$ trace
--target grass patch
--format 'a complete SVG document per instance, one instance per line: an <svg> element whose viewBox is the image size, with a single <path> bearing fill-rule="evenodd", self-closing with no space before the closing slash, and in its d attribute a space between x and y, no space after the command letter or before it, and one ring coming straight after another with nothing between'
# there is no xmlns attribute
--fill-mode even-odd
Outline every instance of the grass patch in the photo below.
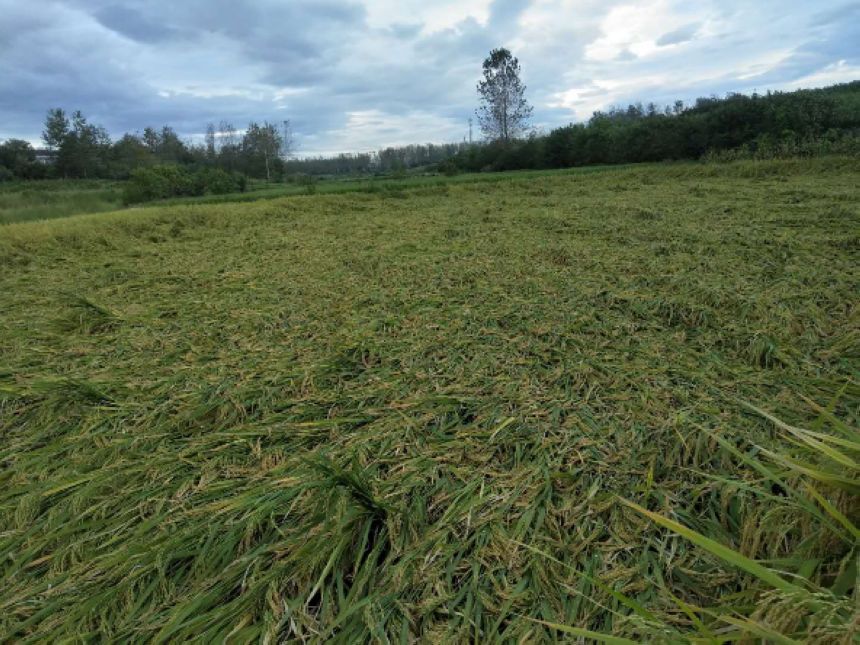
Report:
<svg viewBox="0 0 860 645"><path fill-rule="evenodd" d="M856 256L847 244L858 226L857 162L825 160L635 167L610 172L527 174L494 180L267 199L251 203L182 204L3 227L0 237L0 568L0 634L13 641L132 640L527 642L599 638L607 642L712 642L760 638L849 643L856 635L856 427L860 403Z"/></svg>
<svg viewBox="0 0 860 645"><path fill-rule="evenodd" d="M15 182L0 185L0 225L11 223L67 217L73 215L116 210L122 206L121 193L121 183L98 180L41 180L43 181Z"/></svg>
<svg viewBox="0 0 860 645"><path fill-rule="evenodd" d="M620 169L627 166L590 166L576 169L524 171L460 175L453 177L434 175L421 175L401 177L350 177L315 180L310 184L298 183L269 183L257 180L250 181L248 189L244 192L173 198L140 204L133 207L163 207L173 205L244 203L311 194L337 194L358 192L375 194L392 199L405 199L407 189L430 194L445 195L449 184L520 181L555 175L582 174ZM51 219L123 209L123 188L129 183L125 181L79 180L50 180L44 181L16 182L0 185L0 224Z"/></svg>

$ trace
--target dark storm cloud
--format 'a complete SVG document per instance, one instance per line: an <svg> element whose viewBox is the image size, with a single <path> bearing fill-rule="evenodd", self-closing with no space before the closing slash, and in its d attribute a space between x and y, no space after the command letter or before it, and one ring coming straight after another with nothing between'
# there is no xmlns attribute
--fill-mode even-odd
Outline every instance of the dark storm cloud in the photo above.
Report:
<svg viewBox="0 0 860 645"><path fill-rule="evenodd" d="M830 25L834 23L852 23L856 26L860 21L860 2L853 2L817 13L813 18L811 22L811 26L823 26Z"/></svg>
<svg viewBox="0 0 860 645"><path fill-rule="evenodd" d="M291 118L304 153L422 140L461 139L475 104L475 87L482 59L492 47L507 46L519 57L538 126L548 127L586 116L598 106L629 100L656 100L788 84L818 74L847 74L858 65L858 3L810 6L793 0L789 6L770 0L752 5L736 0L703 2L700 9L675 0L653 4L662 13L651 32L646 24L606 22L613 10L642 6L637 0L581 0L574 11L564 0L421 1L415 0L163 0L0 0L0 139L15 136L38 140L44 113L51 106L79 109L114 135L168 122L188 137L203 132L206 122L228 120L241 128L250 120ZM589 48L605 40L600 57ZM683 79L707 78L700 84Z"/></svg>
<svg viewBox="0 0 860 645"><path fill-rule="evenodd" d="M530 0L495 0L490 7L488 26L491 30L513 26L521 15L531 5Z"/></svg>
<svg viewBox="0 0 860 645"><path fill-rule="evenodd" d="M104 26L130 39L146 43L155 43L177 37L180 32L160 22L154 17L147 16L133 8L120 5L109 5L94 12L94 17Z"/></svg>
<svg viewBox="0 0 860 645"><path fill-rule="evenodd" d="M693 38L700 27L700 23L692 23L671 31L662 35L655 43L659 46L665 46L687 42Z"/></svg>
<svg viewBox="0 0 860 645"><path fill-rule="evenodd" d="M191 17L187 8L183 13L184 19L196 21L202 29L220 33L241 43L246 53L252 58L282 64L323 58L327 51L345 46L344 37L348 32L360 30L363 25L365 13L361 5L351 2L338 2L322 0L310 1L292 1L287 3L216 0L200 4L199 11L195 11L196 19Z"/></svg>
<svg viewBox="0 0 860 645"><path fill-rule="evenodd" d="M389 26L388 31L397 38L407 40L415 38L420 32L423 26L419 23L397 23Z"/></svg>

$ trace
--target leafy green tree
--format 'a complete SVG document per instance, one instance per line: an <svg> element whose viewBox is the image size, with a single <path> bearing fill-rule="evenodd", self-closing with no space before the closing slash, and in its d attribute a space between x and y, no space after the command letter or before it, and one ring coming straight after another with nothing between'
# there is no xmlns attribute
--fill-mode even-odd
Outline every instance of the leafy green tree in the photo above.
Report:
<svg viewBox="0 0 860 645"><path fill-rule="evenodd" d="M164 162L181 163L186 163L191 161L189 151L187 147L174 130L169 126L165 125L162 128L159 139L159 145L157 153L160 161Z"/></svg>
<svg viewBox="0 0 860 645"><path fill-rule="evenodd" d="M143 144L160 163L189 163L193 161L193 156L188 147L180 138L172 127L165 125L159 130L150 127L146 127L141 138Z"/></svg>
<svg viewBox="0 0 860 645"><path fill-rule="evenodd" d="M17 175L21 175L20 170L28 164L35 162L35 152L29 142L18 139L8 139L0 145L0 165L4 166L9 169Z"/></svg>
<svg viewBox="0 0 860 645"><path fill-rule="evenodd" d="M160 135L153 127L145 127L142 137L143 144L148 148L153 155L157 155L160 145Z"/></svg>
<svg viewBox="0 0 860 645"><path fill-rule="evenodd" d="M63 109L59 108L53 108L48 111L45 121L44 129L42 133L42 138L45 143L51 150L55 150L59 149L69 132L70 127L70 123Z"/></svg>
<svg viewBox="0 0 860 645"><path fill-rule="evenodd" d="M106 176L111 146L110 138L103 127L89 123L80 111L76 111L72 114L70 127L60 143L57 161L58 170L66 177L95 177Z"/></svg>
<svg viewBox="0 0 860 645"><path fill-rule="evenodd" d="M126 134L113 144L112 153L112 167L111 176L118 178L127 178L134 169L147 166L155 163L155 157L139 137L131 134Z"/></svg>
<svg viewBox="0 0 860 645"><path fill-rule="evenodd" d="M520 66L517 58L512 56L511 52L505 48L493 49L483 63L483 78L477 86L480 102L476 115L483 133L490 140L508 142L525 134L528 128L528 121L532 113L532 108L525 99L525 87L520 78Z"/></svg>
<svg viewBox="0 0 860 645"><path fill-rule="evenodd" d="M273 172L277 169L282 170L282 158L288 154L289 143L276 125L266 122L261 125L255 122L250 122L242 141L242 153L247 173L256 176L265 176L267 182L271 180Z"/></svg>
<svg viewBox="0 0 860 645"><path fill-rule="evenodd" d="M8 139L0 145L0 174L6 180L17 179L38 179L45 178L48 172L47 166L36 161L35 151L29 142L21 139Z"/></svg>

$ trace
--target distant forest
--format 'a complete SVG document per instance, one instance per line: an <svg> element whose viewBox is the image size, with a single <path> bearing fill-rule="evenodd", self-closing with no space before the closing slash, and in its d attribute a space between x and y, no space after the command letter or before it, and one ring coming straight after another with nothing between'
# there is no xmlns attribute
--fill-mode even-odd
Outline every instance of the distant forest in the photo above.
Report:
<svg viewBox="0 0 860 645"><path fill-rule="evenodd" d="M127 179L138 169L162 165L181 166L194 171L218 169L232 175L279 181L298 175L337 175L390 174L415 169L446 172L507 170L694 159L706 157L763 156L841 152L860 153L860 80L819 89L701 98L688 106L680 101L665 107L637 104L595 113L588 121L557 128L546 134L532 134L516 140L475 143L430 144L388 148L375 152L300 159L292 158L292 139L288 122L277 124L251 122L241 134L229 123L209 124L203 143L184 142L171 127L147 128L140 134L126 134L113 142L104 128L90 123L80 111L67 115L61 108L48 111L43 138L49 151L36 150L26 141L10 139L0 144L0 179L89 178Z"/></svg>
<svg viewBox="0 0 860 645"><path fill-rule="evenodd" d="M537 168L558 168L597 164L611 164L713 158L790 156L831 152L860 153L860 80L819 89L747 95L731 93L725 97L698 98L691 106L678 101L662 109L652 103L644 106L640 103L595 113L587 123L573 124L553 130L546 136L532 136L505 145L497 142L472 148L452 159L453 168L467 171Z"/></svg>

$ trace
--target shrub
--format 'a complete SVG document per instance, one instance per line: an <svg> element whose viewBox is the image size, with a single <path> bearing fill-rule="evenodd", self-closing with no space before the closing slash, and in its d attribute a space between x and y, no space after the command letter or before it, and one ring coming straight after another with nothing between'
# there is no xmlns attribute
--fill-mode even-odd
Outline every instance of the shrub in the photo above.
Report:
<svg viewBox="0 0 860 645"><path fill-rule="evenodd" d="M133 170L123 192L123 200L125 204L131 204L183 196L198 196L206 194L223 194L240 191L244 192L245 184L244 177L239 177L216 168L207 168L193 172L186 168L174 165L160 165Z"/></svg>
<svg viewBox="0 0 860 645"><path fill-rule="evenodd" d="M207 168L197 173L197 178L202 184L204 193L220 195L235 192L244 192L246 181L244 177L231 174L219 168Z"/></svg>
<svg viewBox="0 0 860 645"><path fill-rule="evenodd" d="M175 196L193 194L194 188L191 173L186 169L176 166L163 165L146 168L139 168L132 171L130 178L123 191L123 201L127 204L146 202Z"/></svg>
<svg viewBox="0 0 860 645"><path fill-rule="evenodd" d="M751 142L739 147L727 150L712 150L702 156L702 160L708 162L721 162L741 160L758 160L785 159L801 157L813 157L833 154L837 155L856 156L860 155L860 132L831 130L819 137L799 137L791 132L785 132L781 138L774 137L767 134L761 135Z"/></svg>
<svg viewBox="0 0 860 645"><path fill-rule="evenodd" d="M300 186L304 187L307 194L315 194L317 191L317 185L318 179L313 175L301 173L293 176L293 181Z"/></svg>
<svg viewBox="0 0 860 645"><path fill-rule="evenodd" d="M454 176L459 173L459 169L457 163L452 159L447 159L440 162L437 167L437 171L447 176Z"/></svg>

